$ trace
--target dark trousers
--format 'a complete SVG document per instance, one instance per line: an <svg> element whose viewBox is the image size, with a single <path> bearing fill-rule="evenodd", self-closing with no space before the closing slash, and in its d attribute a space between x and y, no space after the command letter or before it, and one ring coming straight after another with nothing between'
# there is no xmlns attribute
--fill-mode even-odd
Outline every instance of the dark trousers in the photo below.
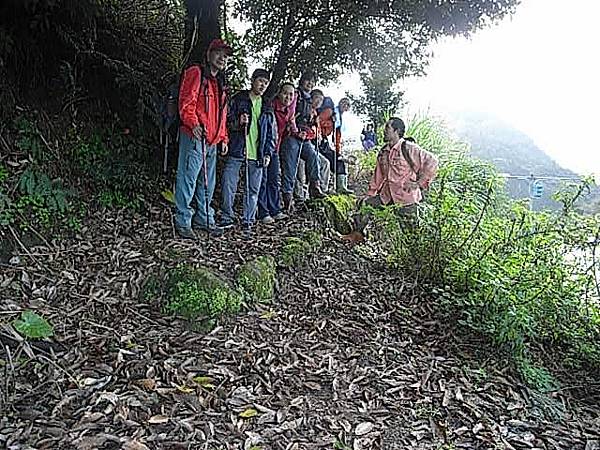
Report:
<svg viewBox="0 0 600 450"><path fill-rule="evenodd" d="M323 139L319 147L319 152L325 156L329 162L331 171L333 174L335 169L337 175L344 175L347 173L345 163L334 151L331 147L327 139ZM337 157L337 161L335 160Z"/></svg>
<svg viewBox="0 0 600 450"><path fill-rule="evenodd" d="M279 153L273 153L269 166L265 168L266 176L263 174L259 195L258 204L258 216L259 220L269 216L274 217L280 213L280 186L281 188Z"/></svg>
<svg viewBox="0 0 600 450"><path fill-rule="evenodd" d="M362 207L366 205L377 209L392 205L392 202L384 204L379 194L378 195L366 197L357 203L357 212L353 217L353 229L362 233L373 217L372 211L362 211ZM397 215L399 222L402 227L414 227L418 218L418 211L417 204L412 204L403 207L397 210Z"/></svg>

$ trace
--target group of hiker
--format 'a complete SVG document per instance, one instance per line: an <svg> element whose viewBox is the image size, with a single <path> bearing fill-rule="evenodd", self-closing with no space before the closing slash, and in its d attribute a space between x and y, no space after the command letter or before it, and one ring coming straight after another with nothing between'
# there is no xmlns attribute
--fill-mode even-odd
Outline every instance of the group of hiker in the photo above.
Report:
<svg viewBox="0 0 600 450"><path fill-rule="evenodd" d="M184 72L179 89L180 138L175 197L175 230L181 238L195 238L194 228L218 237L235 224L234 201L242 169L246 173L241 225L245 237L250 237L256 220L266 224L285 219L293 212L295 200L302 201L308 196L317 199L325 197L332 172L336 193L351 193L347 185L348 176L344 160L340 157L343 114L351 109L350 101L344 97L336 106L321 90L315 88L316 78L312 71L304 71L297 86L288 82L281 83L273 100L264 96L271 81L270 73L264 69L257 69L252 73L250 89L238 92L229 99L223 85L223 71L232 52L231 47L219 38L209 43L205 64L189 66ZM399 119L392 119L386 124L385 135L387 146L379 153L377 167L369 188L367 203L375 206L401 202L407 205L420 201L420 189L427 187L437 170L437 159L413 143L404 139L404 123ZM218 151L224 159L221 183L221 214L219 222L215 220L215 212L211 205L215 189Z"/></svg>

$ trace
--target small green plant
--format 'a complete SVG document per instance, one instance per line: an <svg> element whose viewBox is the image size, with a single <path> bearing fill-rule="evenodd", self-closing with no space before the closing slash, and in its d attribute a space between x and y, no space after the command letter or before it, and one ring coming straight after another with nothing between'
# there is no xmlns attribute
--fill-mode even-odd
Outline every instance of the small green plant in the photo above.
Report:
<svg viewBox="0 0 600 450"><path fill-rule="evenodd" d="M348 445L342 440L338 438L339 439L336 439L333 445L333 449L336 450L351 450L351 447Z"/></svg>
<svg viewBox="0 0 600 450"><path fill-rule="evenodd" d="M260 302L267 302L272 300L274 296L274 291L276 272L275 260L270 256L260 256L255 260L247 263L242 266L237 277L237 285L247 296L250 300Z"/></svg>
<svg viewBox="0 0 600 450"><path fill-rule="evenodd" d="M377 149L370 149L372 150L359 153L358 160L357 162L361 170L369 174L373 172L376 166L378 153Z"/></svg>
<svg viewBox="0 0 600 450"><path fill-rule="evenodd" d="M50 228L60 223L65 223L70 227L76 228L79 220L73 201L74 193L63 186L62 179L52 179L47 175L29 166L21 175L19 182L19 195L14 202L8 202L14 207L14 211L26 220L21 224L21 228L27 228L31 224L37 223L46 228Z"/></svg>
<svg viewBox="0 0 600 450"><path fill-rule="evenodd" d="M281 251L278 263L283 267L294 267L301 264L313 253L321 246L321 237L319 233L315 231L307 231L300 238L296 237L291 237L287 238Z"/></svg>
<svg viewBox="0 0 600 450"><path fill-rule="evenodd" d="M145 281L141 291L141 296L144 301L150 301L156 297L160 295L162 288L160 279L155 275L150 275Z"/></svg>
<svg viewBox="0 0 600 450"><path fill-rule="evenodd" d="M15 218L14 213L14 209L12 201L8 195L2 191L0 186L0 226L6 226L10 225L14 222Z"/></svg>
<svg viewBox="0 0 600 450"><path fill-rule="evenodd" d="M130 196L124 193L119 190L113 189L105 189L100 192L98 199L100 205L106 208L125 208L130 209L135 211L140 209L141 205L140 199L136 198L130 198Z"/></svg>
<svg viewBox="0 0 600 450"><path fill-rule="evenodd" d="M0 164L0 183L2 183L7 180L9 175L8 171L4 165L2 164Z"/></svg>
<svg viewBox="0 0 600 450"><path fill-rule="evenodd" d="M324 198L325 210L325 214L329 222L335 230L343 234L347 234L351 232L352 228L350 223L351 215L355 208L356 204L356 199L354 196L344 195L332 195Z"/></svg>
<svg viewBox="0 0 600 450"><path fill-rule="evenodd" d="M41 162L48 159L48 153L44 151L43 143L37 130L35 124L23 116L16 118L14 123L18 133L18 137L16 145L19 150L30 155L35 159Z"/></svg>
<svg viewBox="0 0 600 450"><path fill-rule="evenodd" d="M527 357L522 357L517 360L517 368L523 379L528 385L542 392L546 392L558 387L557 381L553 377L546 368L533 364Z"/></svg>
<svg viewBox="0 0 600 450"><path fill-rule="evenodd" d="M227 314L233 314L240 311L242 300L242 295L231 287L222 279L206 268L197 268L187 265L183 265L176 268L170 275L167 282L167 311L185 316L191 319L199 318L206 319L212 319Z"/></svg>
<svg viewBox="0 0 600 450"><path fill-rule="evenodd" d="M26 338L31 339L47 338L54 335L53 327L42 317L36 313L30 310L26 310L21 313L20 319L15 319L12 324L16 330Z"/></svg>

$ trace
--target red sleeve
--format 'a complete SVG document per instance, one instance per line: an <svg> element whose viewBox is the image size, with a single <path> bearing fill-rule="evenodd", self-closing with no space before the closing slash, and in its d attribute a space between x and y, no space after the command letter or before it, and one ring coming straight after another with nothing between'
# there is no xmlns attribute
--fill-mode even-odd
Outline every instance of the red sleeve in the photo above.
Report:
<svg viewBox="0 0 600 450"><path fill-rule="evenodd" d="M181 121L185 126L193 130L200 122L196 112L197 102L200 87L201 77L200 67L196 66L192 66L185 71L183 77L180 87L179 96L179 113Z"/></svg>
<svg viewBox="0 0 600 450"><path fill-rule="evenodd" d="M294 92L294 94L292 102L288 110L287 122L289 126L289 129L290 133L294 134L298 132L298 131L295 120L296 110L297 94L298 96L297 92Z"/></svg>

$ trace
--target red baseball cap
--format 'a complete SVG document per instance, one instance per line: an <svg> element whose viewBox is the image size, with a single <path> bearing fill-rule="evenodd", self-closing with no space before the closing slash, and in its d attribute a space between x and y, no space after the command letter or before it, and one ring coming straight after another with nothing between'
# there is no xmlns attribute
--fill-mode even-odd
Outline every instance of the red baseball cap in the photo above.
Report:
<svg viewBox="0 0 600 450"><path fill-rule="evenodd" d="M223 50L225 51L227 55L232 55L233 51L231 47L225 42L221 39L213 39L210 43L207 52L210 52L216 50Z"/></svg>

